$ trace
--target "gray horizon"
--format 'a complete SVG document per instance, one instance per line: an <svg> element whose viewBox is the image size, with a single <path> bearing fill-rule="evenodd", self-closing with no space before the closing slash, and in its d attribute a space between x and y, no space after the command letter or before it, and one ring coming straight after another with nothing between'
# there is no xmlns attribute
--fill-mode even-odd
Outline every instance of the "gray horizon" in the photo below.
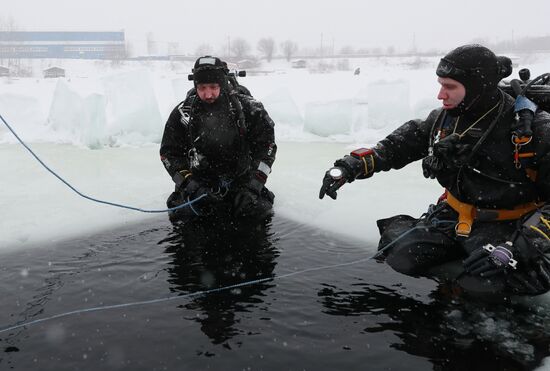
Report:
<svg viewBox="0 0 550 371"><path fill-rule="evenodd" d="M469 0L453 3L431 0L425 0L412 3L404 0L372 1L341 0L336 3L309 0L301 1L280 0L268 3L250 0L194 2L190 1L162 0L144 4L138 4L129 0L82 2L55 0L44 2L33 0L3 0L0 26L12 23L18 31L123 31L135 54L144 54L148 38L158 44L159 52L172 46L182 53L192 53L201 45L210 45L213 51L223 50L233 40L240 38L247 40L254 51L259 38L272 37L278 44L286 40L293 40L303 49L325 48L329 50L339 50L346 46L357 48L394 48L398 50L449 50L459 45L479 40L495 43L506 40L519 40L527 36L538 37L550 35L547 26L536 15L550 13L550 3L542 0L524 0L519 7L518 2L490 0L481 1Z"/></svg>

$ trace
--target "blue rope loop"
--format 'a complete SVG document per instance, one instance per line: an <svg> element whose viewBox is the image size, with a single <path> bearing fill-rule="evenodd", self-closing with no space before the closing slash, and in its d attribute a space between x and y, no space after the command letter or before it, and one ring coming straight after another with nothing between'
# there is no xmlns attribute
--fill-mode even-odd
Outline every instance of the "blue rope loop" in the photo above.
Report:
<svg viewBox="0 0 550 371"><path fill-rule="evenodd" d="M44 168L77 194L82 197L91 201L116 207L147 213L163 213L172 211L187 207L197 202L201 199L207 196L206 193L192 200L189 200L182 204L175 207L163 209L145 209L97 199L84 194L79 191L44 163L35 153L18 135L15 131L0 114L0 119L24 148L28 150L31 154Z"/></svg>

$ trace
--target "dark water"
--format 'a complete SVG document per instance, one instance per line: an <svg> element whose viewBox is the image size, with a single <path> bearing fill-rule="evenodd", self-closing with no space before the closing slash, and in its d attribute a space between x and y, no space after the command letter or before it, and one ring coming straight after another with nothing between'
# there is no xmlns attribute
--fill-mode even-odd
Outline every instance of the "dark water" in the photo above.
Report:
<svg viewBox="0 0 550 371"><path fill-rule="evenodd" d="M0 289L2 294L0 312L0 369L35 370L412 370L529 370L537 367L543 358L550 355L550 317L544 304L483 304L457 298L431 280L410 278L393 272L384 264L369 260L354 264L311 270L315 268L348 263L369 257L372 250L355 241L337 237L275 217L266 228L241 228L237 231L216 226L178 228L163 218L86 238L0 255ZM265 278L274 278L226 290L217 288ZM47 320L5 331L1 329L41 319ZM206 290L215 290L209 294L188 296ZM146 302L113 308L109 305Z"/></svg>

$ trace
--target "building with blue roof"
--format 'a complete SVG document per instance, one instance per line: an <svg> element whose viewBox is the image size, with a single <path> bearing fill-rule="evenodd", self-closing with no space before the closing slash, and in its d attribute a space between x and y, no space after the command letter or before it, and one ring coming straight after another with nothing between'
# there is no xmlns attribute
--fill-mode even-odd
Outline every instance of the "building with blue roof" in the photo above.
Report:
<svg viewBox="0 0 550 371"><path fill-rule="evenodd" d="M40 58L95 59L122 59L126 57L125 36L124 31L106 32L60 32L56 31L44 32L36 31L32 32L22 31L4 31L0 33L0 58Z"/></svg>

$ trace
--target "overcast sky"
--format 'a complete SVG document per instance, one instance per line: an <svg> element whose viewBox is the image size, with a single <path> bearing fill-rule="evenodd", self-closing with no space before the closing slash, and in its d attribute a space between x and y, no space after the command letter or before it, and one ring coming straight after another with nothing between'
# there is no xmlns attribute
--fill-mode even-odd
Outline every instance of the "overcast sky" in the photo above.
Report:
<svg viewBox="0 0 550 371"><path fill-rule="evenodd" d="M385 47L392 45L399 49L410 49L414 42L419 49L435 48L448 50L477 38L483 38L493 41L531 36L550 36L550 26L545 18L550 12L550 0L454 0L333 0L279 0L273 1L251 0L157 0L153 1L121 0L95 0L91 1L69 0L0 0L0 20L13 19L19 29L27 31L48 30L123 30L137 51L145 50L146 35L151 32L159 45L177 41L182 52L193 52L199 44L207 43L217 50L223 48L229 38L244 37L254 46L260 37L273 37L278 43L290 38L302 47L317 48L323 43L323 47L333 47L337 50L346 45L361 47Z"/></svg>

